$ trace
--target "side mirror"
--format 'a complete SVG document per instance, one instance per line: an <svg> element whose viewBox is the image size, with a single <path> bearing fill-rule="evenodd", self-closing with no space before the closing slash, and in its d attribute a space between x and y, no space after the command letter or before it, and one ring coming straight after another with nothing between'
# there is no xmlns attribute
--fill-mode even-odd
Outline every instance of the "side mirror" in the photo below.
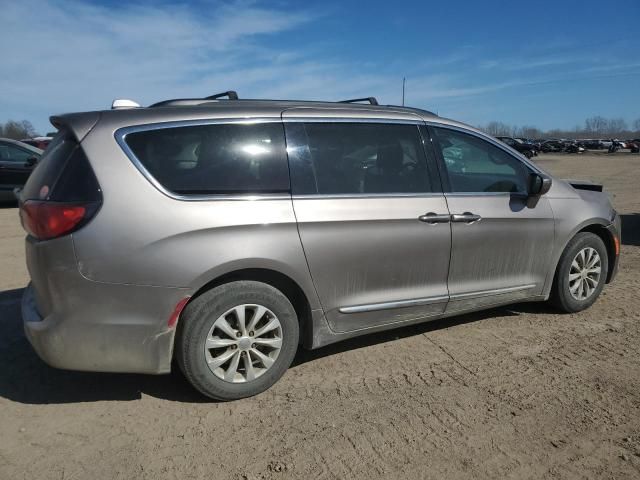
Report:
<svg viewBox="0 0 640 480"><path fill-rule="evenodd" d="M528 192L530 196L540 196L546 194L550 189L552 185L552 179L548 177L543 176L537 173L531 173L529 177L529 190Z"/></svg>
<svg viewBox="0 0 640 480"><path fill-rule="evenodd" d="M34 156L32 156L26 159L26 166L30 167L35 165L37 163L38 159L38 157Z"/></svg>

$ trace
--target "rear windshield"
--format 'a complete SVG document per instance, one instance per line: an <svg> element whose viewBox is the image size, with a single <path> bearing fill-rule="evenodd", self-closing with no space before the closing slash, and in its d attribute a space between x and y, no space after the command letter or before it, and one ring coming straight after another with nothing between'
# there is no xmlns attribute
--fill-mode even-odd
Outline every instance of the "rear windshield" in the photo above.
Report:
<svg viewBox="0 0 640 480"><path fill-rule="evenodd" d="M48 146L26 183L21 193L21 200L47 200L63 202L90 201L99 201L102 197L98 182L81 146L77 142L71 133L64 131L60 131Z"/></svg>
<svg viewBox="0 0 640 480"><path fill-rule="evenodd" d="M221 124L186 126L140 131L127 134L124 140L137 159L152 176L167 190L181 195L285 192L289 190L289 177L282 123L262 123L258 124Z"/></svg>

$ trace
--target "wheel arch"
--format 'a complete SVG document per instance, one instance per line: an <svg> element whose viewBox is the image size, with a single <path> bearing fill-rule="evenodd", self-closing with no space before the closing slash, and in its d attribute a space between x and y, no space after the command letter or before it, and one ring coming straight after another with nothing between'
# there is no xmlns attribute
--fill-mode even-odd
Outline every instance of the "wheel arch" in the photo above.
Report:
<svg viewBox="0 0 640 480"><path fill-rule="evenodd" d="M557 276L557 272L562 256L571 240L580 233L587 232L592 233L600 237L605 245L607 252L608 265L614 265L615 259L615 242L612 233L606 228L608 224L606 221L598 219L592 219L576 227L567 238L559 252L555 260L553 272L553 277L549 289L555 281ZM613 275L613 269L609 268L605 283L609 283Z"/></svg>
<svg viewBox="0 0 640 480"><path fill-rule="evenodd" d="M300 328L300 342L306 347L310 347L313 333L312 322L312 306L308 297L303 288L290 276L276 270L268 268L240 268L219 275L200 286L193 294L185 306L192 302L202 294L214 288L224 284L236 281L247 280L255 281L267 284L280 291L288 298L295 310L297 315ZM181 320L178 320L177 329L180 329L181 324Z"/></svg>
<svg viewBox="0 0 640 480"><path fill-rule="evenodd" d="M612 266L614 265L616 260L615 245L615 241L611 232L603 225L599 223L593 223L584 227L574 234L573 237L579 233L586 232L592 233L600 237L605 245L607 252L607 257L609 267L605 284L610 282L613 275L613 270Z"/></svg>

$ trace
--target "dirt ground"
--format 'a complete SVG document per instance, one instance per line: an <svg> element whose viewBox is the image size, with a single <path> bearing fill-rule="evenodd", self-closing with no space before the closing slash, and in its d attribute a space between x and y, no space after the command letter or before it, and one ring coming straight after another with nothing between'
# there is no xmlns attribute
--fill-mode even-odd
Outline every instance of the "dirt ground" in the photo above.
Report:
<svg viewBox="0 0 640 480"><path fill-rule="evenodd" d="M22 233L15 208L0 208L0 479L113 479L204 478L213 479L368 478L606 479L640 478L640 154L542 155L538 164L562 178L582 178L603 182L623 218L622 262L618 278L590 310L574 315L561 315L543 304L519 305L364 337L312 352L301 352L284 378L269 391L254 398L228 403L210 403L193 391L180 375L155 376L76 373L51 369L38 359L23 336L19 311L19 297L28 280L23 259Z"/></svg>

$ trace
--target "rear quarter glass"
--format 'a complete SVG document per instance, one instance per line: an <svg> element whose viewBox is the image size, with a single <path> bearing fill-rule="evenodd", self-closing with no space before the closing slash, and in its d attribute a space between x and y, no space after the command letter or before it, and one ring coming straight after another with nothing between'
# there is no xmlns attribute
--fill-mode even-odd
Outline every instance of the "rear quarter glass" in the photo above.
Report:
<svg viewBox="0 0 640 480"><path fill-rule="evenodd" d="M289 174L285 146L283 126L278 123L258 123L254 124L217 124L160 128L127 133L124 140L133 155L153 179L170 192L181 195L221 194L251 194L289 192Z"/></svg>
<svg viewBox="0 0 640 480"><path fill-rule="evenodd" d="M70 133L62 131L53 140L27 181L21 194L21 198L23 202L30 200L46 200L56 202L99 202L102 198L100 187L82 148Z"/></svg>

